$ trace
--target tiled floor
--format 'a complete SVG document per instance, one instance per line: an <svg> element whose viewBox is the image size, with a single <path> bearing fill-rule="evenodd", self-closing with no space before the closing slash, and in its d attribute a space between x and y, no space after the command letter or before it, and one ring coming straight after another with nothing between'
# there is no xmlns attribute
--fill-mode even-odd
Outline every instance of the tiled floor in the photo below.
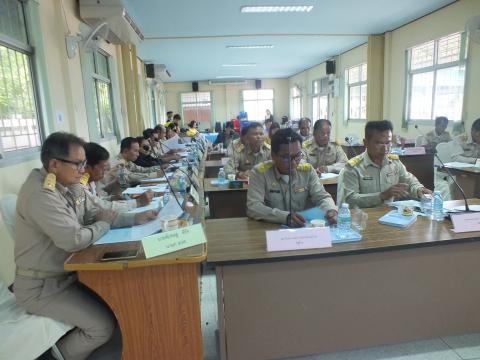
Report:
<svg viewBox="0 0 480 360"><path fill-rule="evenodd" d="M287 360L480 360L480 333L473 334L468 334L400 344L342 352L293 358ZM215 276L213 270L206 270L202 278L202 292L201 297L202 307L202 327L204 346L204 360L219 360L217 348L217 300Z"/></svg>

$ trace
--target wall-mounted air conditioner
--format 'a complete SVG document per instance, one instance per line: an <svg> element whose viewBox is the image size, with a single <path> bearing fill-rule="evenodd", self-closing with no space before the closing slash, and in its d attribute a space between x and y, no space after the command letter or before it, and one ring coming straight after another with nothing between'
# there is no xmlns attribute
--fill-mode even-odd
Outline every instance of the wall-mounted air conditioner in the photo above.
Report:
<svg viewBox="0 0 480 360"><path fill-rule="evenodd" d="M123 5L121 0L79 0L80 18L94 29L105 23L103 31L98 31L98 35L102 37L109 42L113 44L124 44L126 43L137 44L144 39L144 37L138 26L134 22L127 12Z"/></svg>
<svg viewBox="0 0 480 360"><path fill-rule="evenodd" d="M215 80L209 80L209 85L241 85L246 84L246 80L244 79L217 79Z"/></svg>

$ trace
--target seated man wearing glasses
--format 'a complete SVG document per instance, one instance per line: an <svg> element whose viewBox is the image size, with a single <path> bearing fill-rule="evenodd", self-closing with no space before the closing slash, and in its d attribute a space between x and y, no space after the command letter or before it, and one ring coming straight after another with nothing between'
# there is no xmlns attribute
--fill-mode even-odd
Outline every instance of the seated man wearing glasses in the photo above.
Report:
<svg viewBox="0 0 480 360"><path fill-rule="evenodd" d="M85 170L86 162L83 140L72 134L59 132L51 134L44 142L41 151L42 168L32 170L19 192L16 210L15 251L16 275L14 285L14 290L17 303L30 313L45 316L71 325L75 328L57 342L59 349L65 359L85 359L97 348L108 341L112 334L115 326L115 320L108 308L103 304L85 287L78 282L76 274L65 270L64 263L71 253L88 247L109 230L118 215L114 211L101 209L95 206L85 194L80 182Z"/></svg>
<svg viewBox="0 0 480 360"><path fill-rule="evenodd" d="M281 223L300 227L305 225L305 220L298 212L313 206L319 206L325 213L326 219L331 223L336 223L337 217L337 211L333 199L323 187L313 167L307 163L299 164L303 157L302 148L302 138L290 128L278 130L272 137L271 154L272 160L263 162L256 166L251 173L247 196L247 215L252 218L277 223ZM291 217L290 214L290 206L289 185L291 175Z"/></svg>

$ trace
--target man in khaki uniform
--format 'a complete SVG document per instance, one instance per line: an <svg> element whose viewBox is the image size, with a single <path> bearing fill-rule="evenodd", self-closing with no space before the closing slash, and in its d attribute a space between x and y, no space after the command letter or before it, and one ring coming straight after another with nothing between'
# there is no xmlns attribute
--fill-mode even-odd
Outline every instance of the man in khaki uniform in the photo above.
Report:
<svg viewBox="0 0 480 360"><path fill-rule="evenodd" d="M249 124L248 126L242 129L244 144L241 143L233 144L233 152L230 156L225 168L225 174L236 174L237 179L244 179L248 178L251 169L256 165L266 160L270 159L270 146L264 142L264 137L262 125L254 122Z"/></svg>
<svg viewBox="0 0 480 360"><path fill-rule="evenodd" d="M105 191L111 194L119 195L123 189L138 184L143 179L160 177L165 176L160 166L147 168L136 165L133 161L136 160L139 155L139 143L134 137L126 137L121 142L120 153L110 161L110 168L102 181Z"/></svg>
<svg viewBox="0 0 480 360"><path fill-rule="evenodd" d="M480 118L475 120L471 128L471 135L472 141L463 145L462 146L463 150L463 154L452 155L452 161L454 161L475 164L480 158Z"/></svg>
<svg viewBox="0 0 480 360"><path fill-rule="evenodd" d="M448 125L448 118L442 116L435 119L435 129L425 134L425 140L426 144L424 146L427 152L435 152L436 146L440 143L444 142L448 142L452 140L450 133L446 129Z"/></svg>
<svg viewBox="0 0 480 360"><path fill-rule="evenodd" d="M320 207L325 213L326 219L331 223L336 223L337 211L333 200L323 187L313 167L307 163L299 164L303 156L301 149L302 138L290 128L278 130L272 138L272 160L261 163L252 170L249 182L247 197L247 215L257 220L263 220L271 222L288 224L292 226L305 226L305 219L298 212L312 206ZM290 200L289 187L289 151L290 149L292 192L292 215L290 218L289 207Z"/></svg>
<svg viewBox="0 0 480 360"><path fill-rule="evenodd" d="M345 167L341 172L338 183L338 204L347 203L352 207L374 207L390 201L408 197L420 197L426 194L431 194L431 191L427 189L410 173L406 169L399 159L398 155L389 154L391 146L393 126L389 120L367 122L365 129L365 141L366 151L348 161Z"/></svg>
<svg viewBox="0 0 480 360"><path fill-rule="evenodd" d="M53 133L45 140L41 151L42 169L33 169L19 192L16 211L15 240L15 260L17 268L14 289L17 302L30 313L49 317L73 325L74 329L56 343L65 359L86 359L92 351L108 341L112 334L115 324L114 318L106 307L87 289L78 282L76 274L64 270L64 262L73 252L86 248L108 231L116 216L115 212L96 208L85 195L79 181L84 171L86 161L82 140L74 135L66 133Z"/></svg>
<svg viewBox="0 0 480 360"><path fill-rule="evenodd" d="M312 165L319 175L322 173L330 172L339 173L343 168L348 159L341 146L334 143L330 142L331 124L329 120L321 119L316 121L314 127L313 138L304 142L303 147L306 158L306 161Z"/></svg>
<svg viewBox="0 0 480 360"><path fill-rule="evenodd" d="M302 139L303 143L305 143L305 141L309 140L313 137L310 131L311 127L311 120L306 117L302 117L298 122L298 131Z"/></svg>

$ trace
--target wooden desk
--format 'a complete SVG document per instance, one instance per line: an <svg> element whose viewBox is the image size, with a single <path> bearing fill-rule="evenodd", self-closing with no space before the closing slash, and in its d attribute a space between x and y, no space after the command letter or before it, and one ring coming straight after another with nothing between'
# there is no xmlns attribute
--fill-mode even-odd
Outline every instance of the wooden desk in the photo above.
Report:
<svg viewBox="0 0 480 360"><path fill-rule="evenodd" d="M205 195L209 197L210 218L212 219L246 217L247 186L241 189L229 189L227 185L223 186L212 186L210 181L217 178L205 178L203 186ZM336 202L337 186L338 177L332 179L321 179L321 181L327 191Z"/></svg>
<svg viewBox="0 0 480 360"><path fill-rule="evenodd" d="M216 266L221 359L271 359L345 350L431 338L480 330L480 313L477 306L480 301L480 283L477 276L480 270L480 233L455 234L450 231L450 222L438 223L421 217L409 229L403 230L377 224L378 219L387 209L368 209L369 218L363 241L336 245L331 248L300 251L267 253L265 249L265 229L278 229L278 225L259 222L243 218L237 219L206 220L209 252L207 261Z"/></svg>
<svg viewBox="0 0 480 360"><path fill-rule="evenodd" d="M205 177L208 178L212 178L217 176L218 174L219 169L224 166L221 160L206 160L205 163Z"/></svg>
<svg viewBox="0 0 480 360"><path fill-rule="evenodd" d="M423 185L429 189L433 190L434 186L434 154L424 154L420 155L401 155L400 159L405 166L408 171L417 177L417 178ZM355 154L362 154L365 150L365 146L361 145L352 145L354 146L341 145L346 154L349 159L355 156Z"/></svg>
<svg viewBox="0 0 480 360"><path fill-rule="evenodd" d="M220 160L224 157L227 157L226 151L210 151L207 155L207 160Z"/></svg>
<svg viewBox="0 0 480 360"><path fill-rule="evenodd" d="M473 166L466 168L458 168L450 166L447 166L452 174L455 176L458 183L462 188L467 198L471 198L473 197L480 198L480 168ZM453 191L453 195L455 199L463 199L462 195L456 187L452 187ZM444 170L441 166L439 170L445 173L445 168Z"/></svg>

